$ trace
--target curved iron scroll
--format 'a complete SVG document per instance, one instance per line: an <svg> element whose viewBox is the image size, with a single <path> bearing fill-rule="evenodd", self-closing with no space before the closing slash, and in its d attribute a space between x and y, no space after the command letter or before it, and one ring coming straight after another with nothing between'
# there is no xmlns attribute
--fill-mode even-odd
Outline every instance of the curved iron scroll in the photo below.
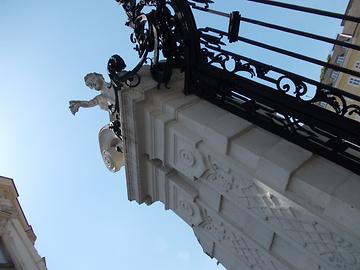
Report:
<svg viewBox="0 0 360 270"><path fill-rule="evenodd" d="M167 1L163 0L142 0L137 2L136 0L116 0L123 8L127 14L128 20L125 24L133 29L130 39L135 46L134 48L138 53L140 60L131 73L135 74L147 60L150 60L152 78L153 77L159 84L164 83L165 85L169 82L173 68L180 68L186 71L185 76L185 88L189 88L191 80L191 67L195 65L198 58L200 46L195 21L190 8L186 1L178 0ZM148 57L148 53L152 53L152 58Z"/></svg>
<svg viewBox="0 0 360 270"><path fill-rule="evenodd" d="M191 77L192 73L192 67L196 65L198 60L200 45L195 21L190 8L186 1L178 0L167 1L163 0L116 0L123 8L129 20L124 24L134 30L130 37L131 42L135 45L134 50L136 50L140 59L137 65L131 71L125 71L126 65L123 59L118 55L113 55L108 62L108 73L115 92L115 106L113 116L115 119L112 123L115 132L121 139L120 118L119 93L124 83L130 87L135 87L140 83L141 79L137 73L143 65L149 60L151 74L154 80L158 82L158 88L162 82L166 85L170 80L173 68L181 68L185 73L185 89L189 89L193 80ZM202 0L204 3L212 1ZM152 53L152 57L148 57L149 53Z"/></svg>
<svg viewBox="0 0 360 270"><path fill-rule="evenodd" d="M185 73L184 94L194 94L263 128L360 174L360 124L350 118L355 115L360 117L360 97L329 85L324 84L280 68L257 61L251 58L225 49L229 42L242 42L263 48L304 61L321 65L356 76L360 73L332 64L252 40L246 38L238 34L241 18L239 12L235 11L229 14L209 9L213 0L116 0L124 9L128 18L126 25L133 29L130 39L140 59L138 64L129 73L120 68L109 69L109 75L117 92L121 90L121 85L130 80L135 84L141 80L136 73L146 61L150 61L152 77L160 84L170 81L172 68L181 68ZM208 27L197 29L191 8L229 18L229 28L228 32ZM250 22L315 39L320 38L332 44L333 40L299 31L245 18L244 21ZM341 41L337 41L333 43L352 47ZM237 20L231 22L232 15L237 15Z"/></svg>

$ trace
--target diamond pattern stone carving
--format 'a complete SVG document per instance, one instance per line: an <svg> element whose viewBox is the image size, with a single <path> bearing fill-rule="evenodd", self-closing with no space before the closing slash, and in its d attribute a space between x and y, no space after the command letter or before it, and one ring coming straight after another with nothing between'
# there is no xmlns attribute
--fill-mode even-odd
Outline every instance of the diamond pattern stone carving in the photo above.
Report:
<svg viewBox="0 0 360 270"><path fill-rule="evenodd" d="M356 270L360 269L360 249L356 246L345 239L322 224L309 213L307 211L292 207L284 200L279 196L272 195L270 191L259 185L243 172L243 175L232 173L231 168L221 168L218 162L209 157L210 164L210 168L204 177L205 180L219 190L224 196L228 196L231 200L235 201L249 213L259 219L259 218L273 227L278 234L287 236L312 254L316 254L320 258L335 269ZM224 184L226 188L224 192Z"/></svg>
<svg viewBox="0 0 360 270"><path fill-rule="evenodd" d="M251 240L247 236L243 235L236 231L230 228L223 222L207 214L206 215L203 222L200 226L213 236L216 240L219 243L230 250L244 263L248 265L250 269L259 270L274 270L287 269L266 252L259 247Z"/></svg>

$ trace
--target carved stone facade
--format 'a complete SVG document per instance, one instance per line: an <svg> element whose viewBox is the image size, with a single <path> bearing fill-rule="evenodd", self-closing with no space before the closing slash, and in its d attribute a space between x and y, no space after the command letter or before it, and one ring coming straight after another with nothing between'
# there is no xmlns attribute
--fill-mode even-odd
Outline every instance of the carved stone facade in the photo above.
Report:
<svg viewBox="0 0 360 270"><path fill-rule="evenodd" d="M34 245L36 238L31 226L28 224L20 205L17 199L18 195L12 179L3 177L0 176L0 269L19 270L47 270L45 258L41 258L35 249Z"/></svg>
<svg viewBox="0 0 360 270"><path fill-rule="evenodd" d="M122 124L127 184L129 200L150 204L160 200L167 209L171 209L193 228L195 234L205 253L221 262L228 269L285 270L337 270L341 269L350 270L360 269L360 198L358 194L360 187L360 177L353 173L257 127L195 96L186 96L182 93L183 77L177 72L167 88L158 89L155 82L143 75L142 82L136 89L126 88L121 94Z"/></svg>

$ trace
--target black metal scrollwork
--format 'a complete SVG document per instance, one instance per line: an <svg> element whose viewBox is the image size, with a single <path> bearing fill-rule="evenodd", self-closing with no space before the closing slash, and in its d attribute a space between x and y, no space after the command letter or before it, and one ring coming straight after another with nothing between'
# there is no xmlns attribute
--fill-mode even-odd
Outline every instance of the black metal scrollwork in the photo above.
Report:
<svg viewBox="0 0 360 270"><path fill-rule="evenodd" d="M253 78L255 76L259 78L275 85L274 89L278 90L295 97L302 101L309 102L316 105L322 104L326 104L333 112L342 116L350 116L354 114L359 115L360 109L360 97L351 94L321 83L281 69L261 63L249 58L222 49L227 45L222 40L226 37L226 33L212 32L210 28L198 29L201 31L202 57L207 63L215 65L218 64L223 69L230 72L237 73L241 75L240 71L246 71L250 73ZM232 71L228 69L226 63L231 60L235 61L235 67Z"/></svg>
<svg viewBox="0 0 360 270"><path fill-rule="evenodd" d="M350 117L354 115L360 118L360 104L358 100L350 98L354 96L349 93L342 94L344 93L340 92L340 93L329 91L325 89L319 89L316 93L315 97L314 97L313 101L318 103L334 112L339 115L346 117ZM350 94L350 97L348 95L346 94Z"/></svg>
<svg viewBox="0 0 360 270"><path fill-rule="evenodd" d="M200 37L203 45L204 43L205 47L207 47L211 45L215 46L219 49L220 49L222 45L227 45L222 41L223 35L219 34L218 36L207 34L206 34L203 32L202 32ZM199 30L202 31L202 29ZM205 31L204 29L203 31Z"/></svg>
<svg viewBox="0 0 360 270"><path fill-rule="evenodd" d="M166 88L171 78L173 68L189 69L191 62L185 59L190 59L189 54L196 55L196 49L190 49L196 47L196 42L190 42L196 32L196 26L189 6L186 1L178 0L167 1L165 0L116 0L117 3L122 6L127 16L127 21L125 25L133 29L130 40L134 45L134 50L137 52L140 59L137 65L130 71L125 70L126 65L123 59L119 55L115 55L110 58L108 62L108 73L115 91L116 101L114 112L119 115L120 110L118 102L118 94L124 84L130 87L135 87L140 83L141 79L138 73L143 64L149 61L151 74L154 80L158 83L158 88L163 82ZM213 1L204 0L199 2L207 5ZM148 56L152 53L151 57Z"/></svg>
<svg viewBox="0 0 360 270"><path fill-rule="evenodd" d="M219 53L215 54L214 52L211 52L205 48L204 47L201 51L203 55L203 57L208 64L217 64L223 68L225 70L232 73L236 73L242 71L248 72L249 73L252 78L256 75L255 70L249 63L244 63L239 57L233 56L228 55L223 53ZM231 69L230 65L232 60L233 64Z"/></svg>
<svg viewBox="0 0 360 270"><path fill-rule="evenodd" d="M285 27L244 17L237 11L227 13L210 9L213 0L115 0L121 5L128 17L126 25L134 30L130 38L140 59L137 65L130 71L125 71L125 64L120 56L113 56L109 61L109 74L117 93L123 84L133 87L140 83L140 77L136 74L145 62L149 60L151 75L155 81L166 86L170 80L174 67L185 71L184 93L197 95L274 133L347 167L360 174L360 138L359 140L360 128L351 118L355 115L360 116L360 97L334 87L262 62L226 49L229 43L242 42L311 63L325 66L355 76L359 73L303 55L243 37L240 28L240 23L249 23L331 43L360 50L358 46ZM227 32L209 27L197 29L191 8L230 19Z"/></svg>
<svg viewBox="0 0 360 270"><path fill-rule="evenodd" d="M307 94L307 87L305 83L301 81L295 79L285 75L280 77L276 80L276 85L277 89L286 93L290 92L298 98L299 98Z"/></svg>
<svg viewBox="0 0 360 270"><path fill-rule="evenodd" d="M134 48L138 53L140 60L135 69L136 73L140 69L147 59L150 59L151 65L151 73L153 77L159 84L163 83L167 84L171 76L171 69L175 67L182 67L184 62L184 46L182 21L184 16L174 2L162 0L142 0L138 2L134 0L117 0L118 3L121 4L128 17L126 25L134 29L130 37L131 42L135 44ZM150 7L152 10L147 13L143 12L144 7ZM149 52L153 52L153 58L148 58Z"/></svg>
<svg viewBox="0 0 360 270"><path fill-rule="evenodd" d="M199 4L203 4L205 9L209 8L209 5L215 2L211 0L190 0L188 1L191 5L193 1L194 2L193 4L197 3Z"/></svg>
<svg viewBox="0 0 360 270"><path fill-rule="evenodd" d="M360 131L355 122L348 118L355 115L360 116L360 97L333 87L274 66L268 65L245 56L224 49L227 45L225 39L228 34L222 31L206 27L199 30L200 34L201 54L202 63L207 64L203 68L202 78L199 83L199 89L207 89L207 92L201 91L195 93L215 104L244 118L272 132L351 169L359 173L357 164L360 164L360 159L357 155L360 151L360 140L356 130ZM247 72L250 76L245 76Z"/></svg>

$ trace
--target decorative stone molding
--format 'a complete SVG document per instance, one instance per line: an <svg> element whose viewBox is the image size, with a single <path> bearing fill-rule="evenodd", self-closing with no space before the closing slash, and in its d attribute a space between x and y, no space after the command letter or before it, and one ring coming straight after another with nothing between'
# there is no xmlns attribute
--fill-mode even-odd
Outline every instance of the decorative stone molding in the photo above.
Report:
<svg viewBox="0 0 360 270"><path fill-rule="evenodd" d="M192 167L195 165L196 160L193 153L189 150L183 148L178 151L178 157L174 159L179 160L180 160L180 162L184 163L185 166Z"/></svg>
<svg viewBox="0 0 360 270"><path fill-rule="evenodd" d="M197 191L193 187L182 181L180 177L174 176L170 178L169 189L169 198L170 196L169 208L176 212L180 216L191 226L196 226L200 224L203 220L202 214L199 206L196 201L198 197Z"/></svg>
<svg viewBox="0 0 360 270"><path fill-rule="evenodd" d="M236 258L246 265L251 269L262 270L275 270L290 269L277 259L268 253L265 249L261 247L246 235L240 231L234 228L224 220L219 217L219 216L208 209L204 208L202 210L204 214L204 221L198 226L202 229L217 243L236 256Z"/></svg>
<svg viewBox="0 0 360 270"><path fill-rule="evenodd" d="M179 126L175 126L170 129L171 138L173 147L170 160L169 161L171 166L173 166L176 170L180 171L185 175L191 179L196 179L200 177L204 173L206 169L205 165L204 156L199 152L198 147L199 143L201 143L201 139L195 135L191 136L191 134L185 127Z"/></svg>
<svg viewBox="0 0 360 270"><path fill-rule="evenodd" d="M6 226L9 221L9 220L11 216L8 214L6 214L0 213L0 235L2 238L2 236L10 233L7 229L6 231Z"/></svg>
<svg viewBox="0 0 360 270"><path fill-rule="evenodd" d="M5 212L10 213L10 214L14 212L13 206L11 200L3 198L0 198L0 210L1 212Z"/></svg>
<svg viewBox="0 0 360 270"><path fill-rule="evenodd" d="M159 200L164 203L166 209L171 209L193 228L196 236L207 254L218 259L229 269L248 269L271 270L285 269L298 270L360 270L360 232L357 225L360 216L356 215L360 205L357 193L352 190L359 186L357 179L341 169L334 168L346 177L339 179L330 179L331 189L327 184L328 177L321 177L322 166L313 166L318 157L303 149L221 110L203 100L190 96L183 96L180 89L157 89L151 85L141 86L137 89L126 90L122 93L123 123L125 135L125 158L129 199L136 199L139 203ZM308 203L309 190L317 189L322 192L327 188L326 192L312 193ZM316 193L327 199L319 203ZM312 180L315 171L320 177ZM303 264L299 264L295 259L300 257ZM181 83L176 81L178 88ZM346 207L347 211L340 211Z"/></svg>
<svg viewBox="0 0 360 270"><path fill-rule="evenodd" d="M316 218L310 213L301 207L293 203L291 204L282 196L266 186L252 179L252 176L242 171L241 174L232 172L231 168L221 169L217 162L212 161L211 155L209 158L210 164L208 170L204 177L205 182L211 185L220 193L234 202L260 221L270 226L280 235L284 236L301 247L312 255L315 255L334 269L347 269L351 270L360 268L360 251L357 240L353 243L343 237L337 232L328 228L320 218ZM219 171L222 172L219 176Z"/></svg>
<svg viewBox="0 0 360 270"><path fill-rule="evenodd" d="M136 88L125 88L120 92L121 124L123 133L124 155L127 189L129 200L135 200L139 203L143 202L146 196L140 181L142 177L141 174L140 163L142 163L143 155L145 152L145 146L140 139L140 138L144 139L144 131L145 127L138 117L138 104L144 105L143 102L150 96L160 91L164 91L169 92L169 89L162 87L158 88L156 82L152 79L149 66L143 66L138 73L141 77L141 82ZM178 81L182 82L183 75L179 75L179 71L173 71L172 81L167 85L171 88ZM151 136L150 132L145 136ZM153 154L148 151L148 155Z"/></svg>
<svg viewBox="0 0 360 270"><path fill-rule="evenodd" d="M199 175L216 190L264 224L271 227L277 234L287 239L299 249L306 251L309 255L321 260L332 269L342 268L355 269L359 266L360 253L358 240L354 239L335 228L321 218L315 216L307 210L294 202L289 203L285 196L277 193L272 189L256 180L253 173L244 167L234 166L232 162L227 162L225 156L216 154L217 158L223 160L224 166L213 157L209 147L204 145L203 140L180 124L175 124L170 129L170 134L175 134L174 149L187 149L187 155L183 159L183 164L178 165L175 158L174 168L191 179L197 179ZM287 183L290 173L311 156L306 150L297 153L295 160L287 163L285 171L281 181ZM272 152L279 154L289 152L296 151L297 147L284 141L280 141L264 155L270 159ZM193 167L198 159L203 160L206 155L208 158L195 176ZM281 170L281 158L272 158L276 163L276 170ZM275 175L267 175L263 174L261 178L268 177L275 177ZM192 143L186 143L187 148L182 147L189 139ZM271 162L265 170L270 170ZM194 159L194 152L198 158Z"/></svg>
<svg viewBox="0 0 360 270"><path fill-rule="evenodd" d="M211 156L208 156L208 161L211 169L208 172L206 176L206 181L213 183L215 185L221 189L225 192L228 192L234 188L235 180L234 182L234 177L230 168L222 168L218 163L211 160Z"/></svg>

